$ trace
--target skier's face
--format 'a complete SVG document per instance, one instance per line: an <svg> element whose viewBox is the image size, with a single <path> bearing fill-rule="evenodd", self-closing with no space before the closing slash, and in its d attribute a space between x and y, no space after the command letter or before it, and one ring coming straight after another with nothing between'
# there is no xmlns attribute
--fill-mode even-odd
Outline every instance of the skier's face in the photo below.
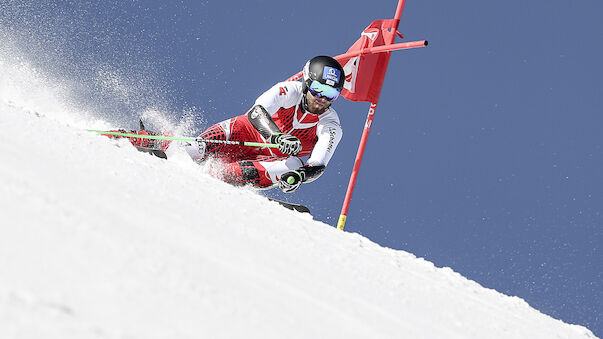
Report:
<svg viewBox="0 0 603 339"><path fill-rule="evenodd" d="M316 114L320 114L322 113L331 105L332 101L328 101L325 97L319 97L321 98L314 97L308 90L307 95L307 102L308 110L312 113Z"/></svg>

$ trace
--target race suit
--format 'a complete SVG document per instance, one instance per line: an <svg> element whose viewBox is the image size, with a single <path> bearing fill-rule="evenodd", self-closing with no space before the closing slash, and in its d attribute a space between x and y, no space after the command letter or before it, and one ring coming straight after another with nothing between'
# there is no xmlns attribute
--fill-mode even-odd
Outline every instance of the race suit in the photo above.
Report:
<svg viewBox="0 0 603 339"><path fill-rule="evenodd" d="M269 188L276 184L283 173L304 166L327 166L342 136L342 128L336 111L330 107L322 114L315 114L304 111L301 104L303 96L301 82L280 82L260 96L255 103L264 107L281 131L299 138L303 150L296 156L289 156L282 153L277 149L265 147L252 147L207 143L204 148L193 144L186 147L188 153L195 161L203 161L209 158L217 160L216 166L212 166L210 173L229 183L239 185L251 185L257 188ZM245 141L269 143L251 124L246 113L213 125L199 135L200 138L239 141ZM308 157L305 163L300 158Z"/></svg>

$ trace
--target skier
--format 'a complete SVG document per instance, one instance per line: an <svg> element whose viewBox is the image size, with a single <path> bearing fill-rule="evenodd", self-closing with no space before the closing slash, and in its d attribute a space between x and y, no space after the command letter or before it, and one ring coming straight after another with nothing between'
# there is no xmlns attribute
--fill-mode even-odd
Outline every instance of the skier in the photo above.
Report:
<svg viewBox="0 0 603 339"><path fill-rule="evenodd" d="M257 98L254 106L245 114L218 123L210 127L198 136L202 139L210 139L260 142L278 144L278 149L263 147L245 147L241 146L199 142L185 144L185 150L197 163L211 160L210 173L226 182L236 185L251 185L257 188L270 188L277 185L286 193L294 192L301 184L314 181L323 173L342 136L342 130L337 113L330 105L337 99L344 85L345 74L340 64L333 58L326 56L317 56L308 61L304 66L302 82L280 82ZM128 138L138 149L147 151L166 150L170 142L136 138ZM140 130L137 134L156 134L148 131ZM304 164L301 158L309 156Z"/></svg>

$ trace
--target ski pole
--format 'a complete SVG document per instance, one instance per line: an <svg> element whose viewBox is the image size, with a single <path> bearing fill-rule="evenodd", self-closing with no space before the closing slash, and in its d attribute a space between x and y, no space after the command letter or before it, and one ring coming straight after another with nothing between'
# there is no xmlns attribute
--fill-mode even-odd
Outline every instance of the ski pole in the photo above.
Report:
<svg viewBox="0 0 603 339"><path fill-rule="evenodd" d="M251 147L260 147L279 148L278 144L255 142L234 141L222 140L207 139L188 137L175 137L155 135L143 135L130 133L114 132L108 131L90 130L86 130L89 132L107 135L110 135L126 137L130 137L146 139L165 140L180 141L199 142L223 144L244 146Z"/></svg>

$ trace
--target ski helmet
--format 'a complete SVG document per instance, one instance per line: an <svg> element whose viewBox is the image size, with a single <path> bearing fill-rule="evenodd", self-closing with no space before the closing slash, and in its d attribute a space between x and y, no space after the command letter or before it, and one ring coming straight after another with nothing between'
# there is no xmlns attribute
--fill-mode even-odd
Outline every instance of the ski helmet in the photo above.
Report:
<svg viewBox="0 0 603 339"><path fill-rule="evenodd" d="M314 90L326 97L330 101L331 101L338 97L344 85L345 79L345 73L341 65L334 58L327 56L316 56L307 62L303 69L302 88L303 91L302 106L304 110L308 111L307 92L312 89L313 96L315 92Z"/></svg>
<svg viewBox="0 0 603 339"><path fill-rule="evenodd" d="M316 56L307 62L303 70L303 89L304 95L308 90L314 80L315 81L327 85L340 90L343 88L345 80L345 73L338 61L331 57L327 56Z"/></svg>

